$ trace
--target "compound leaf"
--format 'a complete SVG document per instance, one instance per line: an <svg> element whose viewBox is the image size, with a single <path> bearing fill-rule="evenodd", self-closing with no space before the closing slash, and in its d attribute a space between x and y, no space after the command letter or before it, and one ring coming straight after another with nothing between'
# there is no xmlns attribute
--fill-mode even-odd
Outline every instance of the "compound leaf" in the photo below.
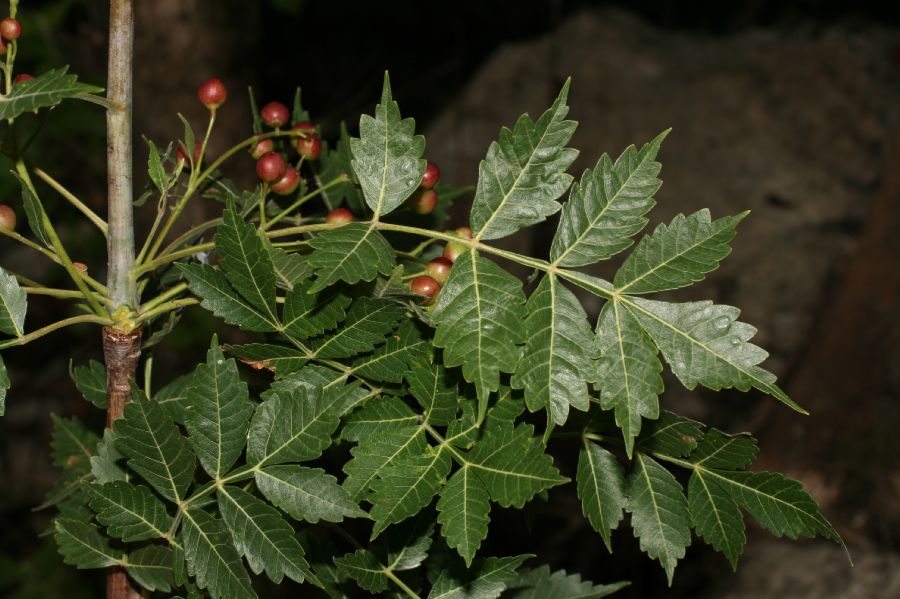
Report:
<svg viewBox="0 0 900 599"><path fill-rule="evenodd" d="M230 285L227 278L219 269L203 264L175 264L187 278L189 289L193 293L201 298L201 305L230 324L238 326L244 330L258 332L272 332L278 330L279 326L277 321L261 313Z"/></svg>
<svg viewBox="0 0 900 599"><path fill-rule="evenodd" d="M338 331L329 336L315 340L311 345L312 353L319 358L338 358L349 357L371 350L384 341L385 337L392 331L398 320L405 314L405 307L399 303L392 300L368 297L357 298L348 311L346 319Z"/></svg>
<svg viewBox="0 0 900 599"><path fill-rule="evenodd" d="M451 457L441 448L427 448L425 452L418 454L409 454L394 460L380 471L378 478L371 484L372 492L368 500L373 504L369 514L375 521L372 534L373 538L390 525L415 515L431 501L441 488L451 467Z"/></svg>
<svg viewBox="0 0 900 599"><path fill-rule="evenodd" d="M213 599L256 599L257 595L252 588L250 579L233 544L225 523L202 510L197 508L184 511L181 529L181 536L188 573L194 576L198 587L207 591Z"/></svg>
<svg viewBox="0 0 900 599"><path fill-rule="evenodd" d="M40 109L55 106L67 98L73 98L103 91L100 87L78 82L76 75L67 74L67 66L48 71L32 79L18 83L9 93L0 98L0 120L4 121L15 118L25 112L36 111Z"/></svg>

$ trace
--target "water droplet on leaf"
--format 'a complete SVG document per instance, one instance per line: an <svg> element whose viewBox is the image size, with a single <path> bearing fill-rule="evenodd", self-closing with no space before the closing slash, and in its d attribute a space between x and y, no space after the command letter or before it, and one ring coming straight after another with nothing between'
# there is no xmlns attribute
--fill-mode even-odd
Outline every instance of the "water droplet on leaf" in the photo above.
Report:
<svg viewBox="0 0 900 599"><path fill-rule="evenodd" d="M723 330L727 328L730 323L730 319L726 316L721 316L714 321L715 328L719 330Z"/></svg>

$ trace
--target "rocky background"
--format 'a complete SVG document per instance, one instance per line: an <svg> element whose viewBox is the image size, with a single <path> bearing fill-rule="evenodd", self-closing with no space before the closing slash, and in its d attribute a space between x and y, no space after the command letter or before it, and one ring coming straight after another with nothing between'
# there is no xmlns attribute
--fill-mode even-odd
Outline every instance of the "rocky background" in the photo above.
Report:
<svg viewBox="0 0 900 599"><path fill-rule="evenodd" d="M263 99L289 100L294 84L303 84L305 102L328 133L375 105L383 68L391 68L395 94L405 114L415 116L428 141L427 157L439 164L446 181L473 184L479 162L502 125L512 126L521 112L537 115L552 102L567 75L573 78L570 116L581 123L571 145L582 150L573 172L592 166L603 152L616 156L629 144L642 144L672 126L660 155L663 182L651 225L708 206L715 217L751 209L722 268L700 284L672 295L678 298L705 298L742 307L742 319L760 328L756 341L770 352L769 367L812 416L802 417L758 394L687 392L670 379L662 405L732 431L746 430L761 438L760 468L776 469L803 481L848 543L855 568L840 548L817 542L779 541L753 529L737 574L731 574L724 559L698 545L691 548L670 590L657 564L636 557L636 545L627 529L614 536L614 554L609 556L597 536L583 529L573 498L561 498L546 526L511 535L507 543L526 546L538 535L554 566L575 569L599 582L630 578L634 585L622 597L697 597L886 598L900 596L900 411L900 229L900 20L879 3L803 2L680 3L649 0L631 6L562 1L525 3L500 2L490 11L481 2L437 3L428 8L404 1L384 12L348 2L262 2L157 0L139 3L136 127L160 142L181 135L176 111L199 120L202 110L193 99L195 83L215 73L234 89L215 141L224 147L245 134L243 85L254 83ZM67 345L81 362L97 354L97 339L74 332L7 357L17 392L0 427L0 480L4 481L1 534L0 589L16 589L17 597L46 596L75 574L62 571L37 582L26 574L54 563L53 551L32 544L46 521L31 512L55 477L47 458L48 410L71 414L80 409L66 371L68 357L52 353ZM37 2L47 9L65 4L67 13L33 22L53 42L31 58L35 64L69 62L89 80L103 81L105 15L92 2ZM203 339L175 338L170 352L157 354L159 371L179 373L202 352ZM505 241L518 250L541 256L549 245L555 222ZM85 178L85 167L69 155L67 181L102 206L104 181ZM102 161L102 118L96 129L70 125ZM593 273L610 277L619 262L614 259ZM102 264L102 248L85 247L85 254ZM237 166L234 177L251 177L251 163ZM17 254L3 245L4 256L25 263L31 257ZM49 158L67 150L64 145L45 148ZM37 303L37 318L54 307ZM461 225L465 205L453 214Z"/></svg>

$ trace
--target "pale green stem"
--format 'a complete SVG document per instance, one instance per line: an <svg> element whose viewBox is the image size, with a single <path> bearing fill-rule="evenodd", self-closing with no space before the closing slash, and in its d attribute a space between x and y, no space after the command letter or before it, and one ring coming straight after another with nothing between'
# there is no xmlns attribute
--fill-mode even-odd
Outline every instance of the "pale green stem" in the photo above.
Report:
<svg viewBox="0 0 900 599"><path fill-rule="evenodd" d="M8 230L4 228L0 228L0 234L4 235L11 238L36 251L40 252L56 264L63 265L62 260L53 252L12 231ZM102 295L106 295L106 287L82 272L81 276L84 280L99 293Z"/></svg>
<svg viewBox="0 0 900 599"><path fill-rule="evenodd" d="M51 324L47 326L17 338L8 340L0 343L0 349L23 345L59 329L72 325L83 323L95 323L104 325L108 325L112 324L111 319L105 316L91 314L87 314L68 318Z"/></svg>
<svg viewBox="0 0 900 599"><path fill-rule="evenodd" d="M185 291L188 287L186 283L181 283L164 292L158 296L148 301L141 305L141 311L147 311L153 309L158 305Z"/></svg>
<svg viewBox="0 0 900 599"><path fill-rule="evenodd" d="M318 187L317 189L301 197L292 204L269 220L268 223L262 225L260 229L264 231L268 230L274 224L298 208L306 202L321 194L329 188L348 180L344 175L336 178L323 186Z"/></svg>
<svg viewBox="0 0 900 599"><path fill-rule="evenodd" d="M78 198L47 173L39 168L33 168L33 172L55 190L64 198L72 204L79 210L102 232L104 236L108 236L108 226L106 222L94 212Z"/></svg>

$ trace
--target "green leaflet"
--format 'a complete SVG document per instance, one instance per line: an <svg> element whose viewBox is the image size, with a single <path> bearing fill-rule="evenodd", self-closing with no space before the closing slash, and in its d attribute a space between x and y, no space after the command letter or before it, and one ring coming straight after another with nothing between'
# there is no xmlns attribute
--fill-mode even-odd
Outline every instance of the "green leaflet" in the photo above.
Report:
<svg viewBox="0 0 900 599"><path fill-rule="evenodd" d="M115 447L115 439L116 433L111 429L105 429L102 442L98 443L96 450L96 455L90 457L90 469L95 481L100 484L108 483L118 481L125 481L127 477L124 466L118 462L124 457Z"/></svg>
<svg viewBox="0 0 900 599"><path fill-rule="evenodd" d="M24 321L27 309L27 295L20 287L15 277L0 267L0 332L20 337L24 334Z"/></svg>
<svg viewBox="0 0 900 599"><path fill-rule="evenodd" d="M319 335L334 328L344 319L346 308L351 305L352 297L340 290L327 289L314 294L309 292L312 285L311 280L294 283L293 289L288 292L285 298L283 317L284 329L290 334L302 339Z"/></svg>
<svg viewBox="0 0 900 599"><path fill-rule="evenodd" d="M340 557L335 557L334 561L339 574L352 579L362 588L372 593L383 593L389 588L389 579L386 574L385 568L376 556L366 549L361 549Z"/></svg>
<svg viewBox="0 0 900 599"><path fill-rule="evenodd" d="M371 399L361 408L355 411L346 418L340 435L343 439L355 442L363 442L380 435L389 434L399 427L416 426L420 423L419 415L412 411L403 400L395 396L384 396L377 399Z"/></svg>
<svg viewBox="0 0 900 599"><path fill-rule="evenodd" d="M502 127L499 140L491 143L486 158L480 163L478 182L470 216L471 227L479 239L498 239L509 235L522 228L541 222L561 208L557 200L570 186L573 178L565 172L578 155L577 150L566 147L578 123L565 119L569 109L566 103L570 82L567 80L554 104L534 123L528 115L521 115L512 131Z"/></svg>
<svg viewBox="0 0 900 599"><path fill-rule="evenodd" d="M631 237L643 229L647 222L646 214L655 204L653 197L662 184L657 177L662 167L655 159L663 140L671 130L666 130L639 150L630 145L613 163L608 154L603 154L593 169L585 169L580 182L573 184L568 201L563 205L560 223L552 243L550 255L552 262L561 266L584 266L607 259L633 244Z"/></svg>
<svg viewBox="0 0 900 599"><path fill-rule="evenodd" d="M16 172L15 177L18 179L21 187L21 195L28 225L35 237L39 241L46 247L51 248L52 244L45 229L45 211L38 197L34 195L26 184Z"/></svg>
<svg viewBox="0 0 900 599"><path fill-rule="evenodd" d="M190 444L203 467L212 478L220 478L228 472L243 452L250 419L254 406L250 400L247 386L240 378L235 361L231 359L226 360L218 345L218 339L214 336L207 357L207 363L198 365L194 372L191 385L185 393L191 409L187 413L185 423Z"/></svg>
<svg viewBox="0 0 900 599"><path fill-rule="evenodd" d="M425 138L414 134L415 122L412 118L401 119L399 107L392 98L389 78L386 71L380 105L376 105L375 118L363 114L360 119L360 139L350 139L350 149L353 155L352 166L368 205L373 211L376 219L395 210L418 188L427 162L421 158L425 147Z"/></svg>
<svg viewBox="0 0 900 599"><path fill-rule="evenodd" d="M705 468L743 469L749 466L758 455L758 446L755 439L748 434L727 435L716 429L712 429L703 437L703 441L690 456L690 462Z"/></svg>
<svg viewBox="0 0 900 599"><path fill-rule="evenodd" d="M177 378L156 392L154 399L157 403L161 405L170 419L179 424L183 424L186 418L187 406L187 396L186 392L193 380L192 374L188 374Z"/></svg>
<svg viewBox="0 0 900 599"><path fill-rule="evenodd" d="M480 422L486 412L489 393L499 388L500 372L514 372L520 355L517 345L523 341L524 328L522 324L525 300L521 281L473 250L464 253L457 259L439 295L432 315L437 328L434 338L434 345L444 348L443 360L447 368L462 365L464 378L475 385L478 393Z"/></svg>
<svg viewBox="0 0 900 599"><path fill-rule="evenodd" d="M124 481L116 481L105 484L85 486L91 498L90 504L96 515L97 521L106 526L109 535L127 542L131 542L166 537L172 524L172 518L167 514L165 506L148 488L142 485L135 486Z"/></svg>
<svg viewBox="0 0 900 599"><path fill-rule="evenodd" d="M81 392L85 399L101 409L107 409L107 397L106 370L104 365L94 360L90 360L86 366L80 366L72 368L70 372L72 378L79 392Z"/></svg>
<svg viewBox="0 0 900 599"><path fill-rule="evenodd" d="M401 527L396 527L367 549L361 549L343 556L333 558L339 575L352 579L363 589L376 593L384 592L390 585L389 574L417 569L427 557L432 543L433 525L426 519L419 519Z"/></svg>
<svg viewBox="0 0 900 599"><path fill-rule="evenodd" d="M165 498L171 501L180 501L192 481L195 468L195 457L191 452L187 439L181 436L176 426L167 416L159 404L146 398L142 391L133 387L133 400L125 406L124 417L116 422L116 448L127 457L129 468L137 473Z"/></svg>
<svg viewBox="0 0 900 599"><path fill-rule="evenodd" d="M525 390L526 403L530 411L547 409L551 421L562 426L567 419L570 406L585 412L589 406L588 382L592 380L596 368L594 346L587 317L579 301L555 276L546 275L527 301L526 309L528 315L524 323L526 342L525 351L511 380L511 387Z"/></svg>
<svg viewBox="0 0 900 599"><path fill-rule="evenodd" d="M482 541L487 537L490 507L487 489L470 467L464 466L455 472L441 490L439 499L436 506L439 514L437 520L442 525L441 533L450 547L456 549L469 567Z"/></svg>
<svg viewBox="0 0 900 599"><path fill-rule="evenodd" d="M339 330L328 336L314 340L310 344L313 355L319 358L338 358L349 357L371 350L384 341L385 337L391 332L405 312L405 307L398 302L388 299L361 297L356 299L347 313L347 317Z"/></svg>
<svg viewBox="0 0 900 599"><path fill-rule="evenodd" d="M601 392L600 404L603 409L614 409L616 422L624 437L626 453L631 456L635 438L641 430L642 418L655 419L659 416L658 396L663 390L663 382L661 377L662 365L657 356L658 351L636 320L618 301L612 300L605 304L598 319L596 343L601 358L598 379Z"/></svg>
<svg viewBox="0 0 900 599"><path fill-rule="evenodd" d="M4 121L15 118L23 113L54 106L67 98L74 98L88 94L102 92L102 88L83 83L77 81L77 77L66 73L67 67L47 71L33 79L19 83L0 99L0 120Z"/></svg>
<svg viewBox="0 0 900 599"><path fill-rule="evenodd" d="M263 466L294 462L303 462L317 458L331 443L331 435L338 426L340 404L335 401L335 392L325 393L320 386L299 385L291 390L271 391L266 392L264 402L258 406L251 422L247 443L247 459L249 464Z"/></svg>
<svg viewBox="0 0 900 599"><path fill-rule="evenodd" d="M255 226L242 220L233 209L229 208L223 212L223 224L219 226L215 238L216 248L220 256L220 265L229 283L257 310L272 322L278 322L275 307L275 273L266 247Z"/></svg>
<svg viewBox="0 0 900 599"><path fill-rule="evenodd" d="M148 138L145 138L148 148L148 174L151 180L159 192L165 192L169 187L169 174L164 167L160 153L155 143Z"/></svg>
<svg viewBox="0 0 900 599"><path fill-rule="evenodd" d="M244 363L257 370L264 369L274 372L279 379L297 372L308 363L309 359L306 353L294 348L280 345L260 343L253 343L236 346L230 345L226 346L226 350Z"/></svg>
<svg viewBox="0 0 900 599"><path fill-rule="evenodd" d="M220 488L217 493L219 510L231 534L239 554L245 557L251 569L256 575L264 571L273 582L278 583L286 576L297 582L302 582L306 579L317 582L304 558L304 551L296 539L294 531L277 510L258 498L236 487L226 485Z"/></svg>
<svg viewBox="0 0 900 599"><path fill-rule="evenodd" d="M421 426L416 425L393 427L376 435L369 435L351 450L352 459L346 462L342 469L347 476L343 483L343 487L355 502L362 500L371 486L385 468L397 461L411 455L421 455L427 446Z"/></svg>
<svg viewBox="0 0 900 599"><path fill-rule="evenodd" d="M369 514L375 521L372 534L373 539L391 524L399 522L416 514L429 503L442 487L451 467L451 458L442 446L438 448L427 448L422 454L410 454L397 458L383 468L371 486L372 492L368 499L373 504Z"/></svg>
<svg viewBox="0 0 900 599"><path fill-rule="evenodd" d="M323 470L290 465L268 467L256 472L255 481L261 493L272 503L297 520L304 520L313 524L321 520L332 522L340 522L346 517L361 517L366 516L351 499L345 490L338 485L335 478L327 474Z"/></svg>
<svg viewBox="0 0 900 599"><path fill-rule="evenodd" d="M307 259L303 256L296 254L290 254L280 248L273 247L270 241L264 238L264 243L268 251L276 278L276 284L278 287L290 290L296 285L301 283L312 275L312 269Z"/></svg>
<svg viewBox="0 0 900 599"><path fill-rule="evenodd" d="M602 537L607 549L611 552L611 531L617 528L622 518L626 500L624 472L621 465L611 453L595 443L585 440L584 446L579 455L576 479L578 496L582 503L582 510L592 526Z"/></svg>
<svg viewBox="0 0 900 599"><path fill-rule="evenodd" d="M172 553L171 548L155 545L150 545L138 549L125 556L124 564L127 574L149 591L156 591L169 592L173 584Z"/></svg>
<svg viewBox="0 0 900 599"><path fill-rule="evenodd" d="M775 375L757 366L769 354L749 342L756 332L756 328L736 320L741 311L730 306L716 305L709 301L678 303L661 302L637 298L621 300L659 348L673 372L687 389L693 389L699 384L713 390L733 387L744 392L754 387L772 396L798 411L806 413L775 385Z"/></svg>
<svg viewBox="0 0 900 599"><path fill-rule="evenodd" d="M673 457L687 457L697 448L698 442L703 440L704 434L701 428L701 423L682 417L670 412L662 411L658 419L648 421L637 439L636 445L639 450L646 452L652 452Z"/></svg>
<svg viewBox="0 0 900 599"><path fill-rule="evenodd" d="M627 501L625 509L632 515L631 523L636 537L640 539L640 548L652 558L657 559L666 572L670 587L672 582L677 561L685 556L685 549L691 542L690 526L691 522L686 499L681 486L672 474L651 458L643 454L637 454L633 468L627 479L626 486Z"/></svg>
<svg viewBox="0 0 900 599"><path fill-rule="evenodd" d="M232 542L224 521L214 518L203 509L187 509L183 514L180 536L189 575L194 576L198 587L207 591L213 599L256 599L257 595L252 588L250 579Z"/></svg>
<svg viewBox="0 0 900 599"><path fill-rule="evenodd" d="M424 411L424 420L432 425L443 426L449 424L455 417L457 412L458 394L457 385L440 364L432 364L425 355L421 354L409 361L409 370L403 375L409 387L410 394L414 397Z"/></svg>
<svg viewBox="0 0 900 599"><path fill-rule="evenodd" d="M468 461L489 492L491 499L504 507L521 507L538 493L569 481L561 476L553 463L552 457L544 452L544 447L539 438L533 436L534 428L528 424L520 424L514 428L510 426L502 426L492 430L489 422L487 429L487 433L467 456Z"/></svg>
<svg viewBox="0 0 900 599"><path fill-rule="evenodd" d="M629 585L628 581L605 585L597 585L587 580L582 581L580 574L569 574L564 570L558 570L552 573L549 566L545 565L538 568L520 570L515 582L511 584L507 592L510 599L595 599L607 596Z"/></svg>
<svg viewBox="0 0 900 599"><path fill-rule="evenodd" d="M315 268L317 278L308 292L312 293L319 291L339 281L344 281L351 284L361 281L371 281L379 274L390 274L396 264L392 248L372 224L360 223L350 223L338 228L325 231L314 236L310 241L310 246L316 250L309 258L309 264Z"/></svg>
<svg viewBox="0 0 900 599"><path fill-rule="evenodd" d="M79 569L89 569L102 568L119 564L121 557L120 552L112 548L108 539L101 535L97 528L91 524L77 520L60 517L54 520L55 536L59 551L63 557L66 564L75 566Z"/></svg>
<svg viewBox="0 0 900 599"><path fill-rule="evenodd" d="M401 321L396 330L388 336L386 342L372 353L358 358L352 364L354 374L368 380L385 382L400 383L403 379L407 364L415 357L419 356L430 349L429 340L425 339L414 321L409 318Z"/></svg>
<svg viewBox="0 0 900 599"><path fill-rule="evenodd" d="M619 293L635 294L675 289L689 285L704 278L705 274L717 268L719 263L731 252L729 243L735 234L737 225L749 212L712 221L709 209L703 209L689 216L677 215L669 225L660 224L653 233L643 238L618 271L613 281Z"/></svg>
<svg viewBox="0 0 900 599"><path fill-rule="evenodd" d="M515 580L517 568L531 555L499 558L491 557L481 560L477 560L472 567L465 570L461 568L447 568L443 569L431 588L428 599L496 599Z"/></svg>
<svg viewBox="0 0 900 599"><path fill-rule="evenodd" d="M203 264L176 264L176 267L186 276L191 292L202 298L201 305L223 319L228 323L249 331L264 332L272 332L279 329L279 323L260 312L237 292L229 283L227 278L219 269Z"/></svg>
<svg viewBox="0 0 900 599"><path fill-rule="evenodd" d="M53 464L60 467L72 468L79 471L89 470L90 457L94 454L99 438L95 433L88 429L76 418L63 419L55 414L50 414L54 427L51 445Z"/></svg>
<svg viewBox="0 0 900 599"><path fill-rule="evenodd" d="M738 506L726 488L712 476L708 476L701 468L692 474L688 484L688 500L692 524L697 534L716 550L724 554L729 561L733 570L736 570L737 562L746 541L744 523Z"/></svg>

